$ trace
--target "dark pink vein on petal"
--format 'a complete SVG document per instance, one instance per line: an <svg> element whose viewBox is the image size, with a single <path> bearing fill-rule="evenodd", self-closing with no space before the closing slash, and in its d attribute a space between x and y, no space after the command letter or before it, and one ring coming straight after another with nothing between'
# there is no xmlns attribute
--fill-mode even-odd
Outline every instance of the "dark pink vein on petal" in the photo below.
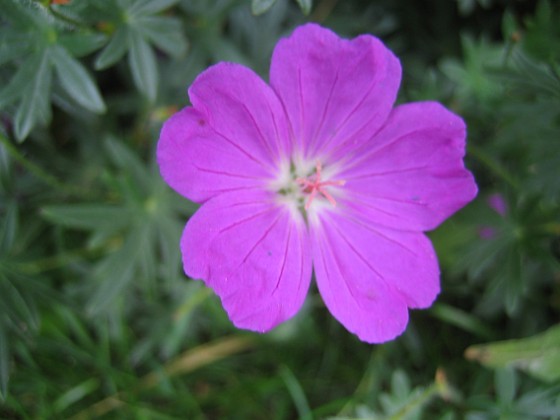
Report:
<svg viewBox="0 0 560 420"><path fill-rule="evenodd" d="M219 193L224 193L238 191L256 190L260 191L260 187L252 186L244 186L240 187L229 188L217 189L210 189L202 190L202 191L214 194Z"/></svg>
<svg viewBox="0 0 560 420"><path fill-rule="evenodd" d="M343 275L341 268L341 263L335 252L333 253L332 258L339 274L339 278L341 278L342 282L354 300L358 303L358 300L354 294L352 289L347 282L346 278ZM321 246L321 255L327 276L330 278L328 271L326 268L327 266L326 261L325 250ZM333 298L337 299L339 294L335 292L335 287L331 286ZM324 242L329 242L329 238L323 238ZM332 280L328 282L332 285ZM325 234L328 235L326 231L325 229Z"/></svg>
<svg viewBox="0 0 560 420"><path fill-rule="evenodd" d="M356 190L352 190L352 195L356 196L369 197L373 198L377 200L382 200L396 202L398 203L411 204L423 207L429 206L425 203L419 201L409 200L400 199L388 197L380 196L369 194L365 194L357 191Z"/></svg>
<svg viewBox="0 0 560 420"><path fill-rule="evenodd" d="M415 256L418 254L400 242L393 239L383 234L377 230L373 228L368 224L363 223L360 219L352 216L348 216L350 220L368 230L378 236L396 245Z"/></svg>
<svg viewBox="0 0 560 420"><path fill-rule="evenodd" d="M273 221L269 227L264 233L256 242L245 256L239 263L236 267L231 269L230 272L235 272L240 266L246 262L246 261L257 247L266 237L278 222L281 216L277 216ZM232 227L240 224L255 218L265 213L271 209L266 210L234 224L223 230L220 233ZM230 296L236 293L240 289L237 289L226 295L221 296L222 299L225 299Z"/></svg>
<svg viewBox="0 0 560 420"><path fill-rule="evenodd" d="M218 131L214 128L214 131L221 137L231 145L242 153L251 160L263 167L268 169L268 165L265 164L241 147L239 145L222 133Z"/></svg>
<svg viewBox="0 0 560 420"><path fill-rule="evenodd" d="M347 115L339 125L335 128L334 133L331 137L327 139L323 145L326 148L333 140L349 121L356 110L360 108L376 85L375 80L370 87L361 99ZM373 120L378 117L378 113L373 113L372 117L368 118L364 124L353 133L348 135L346 140L338 145L333 150L333 152L337 152L341 148L343 147L356 137L356 135L366 128L371 122Z"/></svg>
<svg viewBox="0 0 560 420"><path fill-rule="evenodd" d="M300 107L300 123L299 127L301 132L294 134L299 137L299 141L301 142L302 131L302 127L304 127L304 100L303 95L302 76L302 72L301 68L298 67L298 84ZM307 153L307 151L305 147L304 148L302 143L301 146L305 153Z"/></svg>
<svg viewBox="0 0 560 420"><path fill-rule="evenodd" d="M225 232L246 222L254 219L264 214L273 210L275 209L271 205L271 208L267 208L267 209L254 214L246 218L227 226L218 232L221 233Z"/></svg>
<svg viewBox="0 0 560 420"><path fill-rule="evenodd" d="M316 128L314 133L309 140L309 145L310 149L314 149L312 153L316 153L316 150L312 146L324 147L325 143L317 145L317 137L323 126L329 109L332 98L333 93L337 84L339 76L339 68L336 69L335 77L331 85L325 104L323 108L323 112L321 116L320 121ZM320 140L326 140L325 138Z"/></svg>
<svg viewBox="0 0 560 420"><path fill-rule="evenodd" d="M376 149L370 150L367 153L361 154L356 159L352 159L348 165L343 171L346 171L355 167L359 165L366 160L371 158L371 157L387 148L400 141L404 138L417 132L416 130L411 132L402 134L401 136L397 136L392 139L380 147ZM370 137L373 139L377 133Z"/></svg>
<svg viewBox="0 0 560 420"><path fill-rule="evenodd" d="M280 281L282 277L288 257L287 258L288 253L288 249L290 244L290 240L292 232L292 228L290 224L288 222L288 239L287 237L284 253L281 270L280 271L274 290L272 294L274 295L276 292L280 284Z"/></svg>
<svg viewBox="0 0 560 420"><path fill-rule="evenodd" d="M282 150L280 137L279 133L275 114L271 108L267 100L266 105L267 109L269 113L274 127L275 139L275 140L277 151L278 152L274 155L279 155Z"/></svg>
<svg viewBox="0 0 560 420"><path fill-rule="evenodd" d="M397 219L401 217L401 215L396 213L390 212L374 205L368 202L361 200L358 198L352 198L352 200L344 200L346 206L351 208L359 213L363 213L360 208L365 207L395 218Z"/></svg>
<svg viewBox="0 0 560 420"><path fill-rule="evenodd" d="M267 237L270 232L276 225L278 223L281 216L279 216L275 218L270 226L264 233L257 241L247 254L239 265L240 265L246 262L246 261L260 243Z"/></svg>
<svg viewBox="0 0 560 420"><path fill-rule="evenodd" d="M244 175L230 173L228 172L215 170L213 169L203 168L195 164L192 165L198 170L202 172L209 173L231 177L233 177L247 179L261 180L262 178L260 177Z"/></svg>
<svg viewBox="0 0 560 420"><path fill-rule="evenodd" d="M337 226L333 224L334 228L347 245L362 262L373 272L381 279L384 281L387 286L388 286L384 277L381 273L377 271L359 251L355 248L344 234Z"/></svg>
<svg viewBox="0 0 560 420"><path fill-rule="evenodd" d="M276 155L271 149L269 142L266 138L262 132L253 115L249 110L245 104L241 104L245 110L249 117L255 129L258 133L261 140L261 142L272 158Z"/></svg>
<svg viewBox="0 0 560 420"><path fill-rule="evenodd" d="M383 171L384 172L371 172L366 174L355 176L343 176L347 180L354 180L365 179L378 176L382 176L395 174L400 173L404 173L421 170L429 168L428 164L423 166L399 169Z"/></svg>

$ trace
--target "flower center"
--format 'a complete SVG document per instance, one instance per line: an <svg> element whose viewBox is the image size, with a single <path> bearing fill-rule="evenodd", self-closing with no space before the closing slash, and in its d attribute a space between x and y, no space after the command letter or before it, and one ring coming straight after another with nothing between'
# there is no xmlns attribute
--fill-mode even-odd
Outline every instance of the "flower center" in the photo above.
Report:
<svg viewBox="0 0 560 420"><path fill-rule="evenodd" d="M345 185L345 180L331 180L332 174L332 168L325 170L319 160L313 168L309 163L296 158L291 162L285 162L281 167L277 178L272 182L271 187L278 195L280 201L290 206L293 210L306 213L311 207L314 202L323 198L332 205L336 207L336 201L332 194L332 188Z"/></svg>
<svg viewBox="0 0 560 420"><path fill-rule="evenodd" d="M322 165L318 161L315 168L316 172L307 178L298 178L294 181L302 187L303 193L307 194L307 201L304 207L307 211L318 193L323 196L334 206L336 206L336 201L329 192L325 189L330 186L343 186L346 181L344 180L325 181L321 179L322 175Z"/></svg>

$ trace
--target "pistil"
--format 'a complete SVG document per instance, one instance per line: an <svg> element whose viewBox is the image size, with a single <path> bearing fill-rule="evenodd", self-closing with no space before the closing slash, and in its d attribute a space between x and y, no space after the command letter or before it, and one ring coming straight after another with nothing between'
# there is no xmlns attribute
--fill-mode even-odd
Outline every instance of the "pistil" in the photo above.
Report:
<svg viewBox="0 0 560 420"><path fill-rule="evenodd" d="M343 186L346 182L345 180L321 181L322 173L322 166L320 162L317 162L316 167L315 166L316 172L308 178L296 178L296 183L302 186L302 191L308 195L308 199L304 207L307 211L318 193L322 195L334 206L336 206L336 201L330 193L326 189L326 187L333 186Z"/></svg>

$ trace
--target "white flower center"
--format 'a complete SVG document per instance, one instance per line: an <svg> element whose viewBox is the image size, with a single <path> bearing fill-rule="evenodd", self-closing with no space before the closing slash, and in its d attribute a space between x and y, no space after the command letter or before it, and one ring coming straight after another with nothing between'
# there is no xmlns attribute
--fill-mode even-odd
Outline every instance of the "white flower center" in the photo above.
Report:
<svg viewBox="0 0 560 420"><path fill-rule="evenodd" d="M272 189L277 193L280 201L288 205L294 211L306 213L315 205L329 203L333 206L336 206L336 201L333 194L337 187L341 187L345 184L345 180L333 179L334 172L332 168L324 168L320 160L315 161L315 163L305 162L299 159L294 159L294 161L284 163L280 168L279 175L271 185Z"/></svg>

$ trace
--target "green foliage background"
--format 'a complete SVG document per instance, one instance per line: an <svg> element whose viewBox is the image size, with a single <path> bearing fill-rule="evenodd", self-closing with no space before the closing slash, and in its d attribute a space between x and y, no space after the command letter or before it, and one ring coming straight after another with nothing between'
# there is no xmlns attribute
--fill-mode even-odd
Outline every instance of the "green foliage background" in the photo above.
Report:
<svg viewBox="0 0 560 420"><path fill-rule="evenodd" d="M3 0L0 6L0 419L92 418L184 419L246 418L501 419L560 418L560 3L556 1L490 0L102 0L43 1ZM404 76L399 101L439 100L463 116L469 128L467 164L475 174L481 191L476 201L432 233L442 268L442 295L430 310L413 312L407 332L393 342L374 347L360 342L333 320L313 289L298 317L268 334L258 335L233 329L212 292L182 275L178 243L184 223L197 207L174 193L161 181L153 155L162 122L188 101L186 89L199 72L219 60L246 64L266 77L271 52L277 40L305 21L318 21L347 37L370 32L382 38L403 61ZM494 210L487 201L497 193L508 204L504 215Z"/></svg>

